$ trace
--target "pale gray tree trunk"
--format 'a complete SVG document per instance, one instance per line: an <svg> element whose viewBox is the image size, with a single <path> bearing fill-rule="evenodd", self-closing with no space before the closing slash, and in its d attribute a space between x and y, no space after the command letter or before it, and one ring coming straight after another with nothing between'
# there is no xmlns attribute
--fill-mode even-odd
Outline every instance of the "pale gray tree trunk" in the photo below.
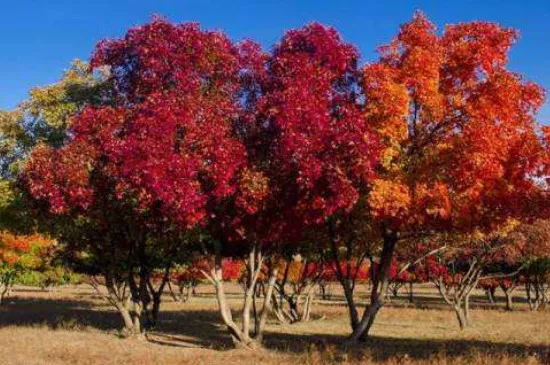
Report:
<svg viewBox="0 0 550 365"><path fill-rule="evenodd" d="M215 288L218 305L222 320L227 327L229 333L235 347L240 348L255 349L261 347L261 343L267 315L271 310L271 300L273 296L273 289L278 271L274 270L270 273L269 285L266 292L260 316L255 316L254 332L252 331L251 320L251 313L255 298L254 293L258 277L262 268L264 259L259 245L254 245L248 256L247 269L247 277L245 281L245 292L243 300L242 315L242 320L240 326L235 322L226 296L223 277L222 262L222 257L219 248L214 257L214 266L210 273L203 272L207 279L212 283Z"/></svg>

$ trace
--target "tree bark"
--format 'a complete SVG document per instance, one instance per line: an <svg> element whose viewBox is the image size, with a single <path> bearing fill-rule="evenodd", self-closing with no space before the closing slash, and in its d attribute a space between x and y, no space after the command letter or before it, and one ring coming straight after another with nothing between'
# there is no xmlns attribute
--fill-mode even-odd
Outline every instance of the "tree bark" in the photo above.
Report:
<svg viewBox="0 0 550 365"><path fill-rule="evenodd" d="M278 273L277 269L273 269L271 273L270 278L268 283L268 287L264 296L264 302L261 314L259 319L256 323L255 332L255 340L261 343L263 340L263 334L268 315L272 310L272 300L276 300L274 297L274 289Z"/></svg>
<svg viewBox="0 0 550 365"><path fill-rule="evenodd" d="M164 273L161 282L158 288L155 288L150 276L147 280L147 289L150 293L150 297L152 298L152 306L150 312L149 327L152 328L157 325L160 309L162 297L166 285L169 281L170 265L166 265Z"/></svg>
<svg viewBox="0 0 550 365"><path fill-rule="evenodd" d="M489 303L494 304L495 302L495 297L494 299L495 292L495 288L487 288L486 291L486 295L489 302Z"/></svg>
<svg viewBox="0 0 550 365"><path fill-rule="evenodd" d="M513 311L513 294L515 290L515 287L506 288L503 284L501 287L506 299L506 310L509 311Z"/></svg>
<svg viewBox="0 0 550 365"><path fill-rule="evenodd" d="M140 334L141 331L140 324L134 317L129 308L131 301L124 282L117 280L110 274L104 274L105 284L108 293L106 299L118 310L123 322L123 332L125 336L134 336ZM100 292L98 287L96 285L96 290Z"/></svg>
<svg viewBox="0 0 550 365"><path fill-rule="evenodd" d="M350 273L347 271L345 276L340 265L338 254L338 239L335 227L333 222L329 222L327 225L331 249L332 261L336 267L336 277L343 289L348 308L348 313L352 330L355 331L359 324L359 313L354 298L354 286L349 277Z"/></svg>
<svg viewBox="0 0 550 365"><path fill-rule="evenodd" d="M5 297L8 290L8 285L1 281L0 282L0 305L2 305Z"/></svg>
<svg viewBox="0 0 550 365"><path fill-rule="evenodd" d="M245 281L245 292L242 313L242 322L240 328L234 321L232 315L225 293L222 268L222 258L219 248L215 255L214 267L209 274L205 272L202 272L214 286L216 290L216 296L222 320L227 327L235 348L257 349L261 346L262 334L267 315L270 311L271 301L273 294L274 279L270 278L270 286L267 291L271 293L264 298L264 304L259 319L255 316L255 331L251 335L250 320L250 313L253 305L255 290L255 285L263 264L263 259L260 246L256 244L249 254L248 270L248 277Z"/></svg>
<svg viewBox="0 0 550 365"><path fill-rule="evenodd" d="M466 322L466 326L468 326L470 322L470 293L469 293L465 296L464 301L464 315Z"/></svg>
<svg viewBox="0 0 550 365"><path fill-rule="evenodd" d="M282 308L282 304L279 300L279 295L278 297L274 291L273 290L272 297L272 301L271 299L272 305L272 310L275 315L277 318L280 324L284 325L288 324L288 321L286 317Z"/></svg>
<svg viewBox="0 0 550 365"><path fill-rule="evenodd" d="M383 233L383 250L380 259L380 263L378 269L374 278L371 293L370 303L365 310L360 322L354 330L348 341L352 343L360 340L365 341L368 337L370 330L379 311L385 304L385 294L386 294L389 282L389 274L394 252L398 239L396 234L397 233L385 230Z"/></svg>
<svg viewBox="0 0 550 365"><path fill-rule="evenodd" d="M455 305L454 308L459 324L460 329L462 330L466 328L468 324L467 318L465 313L463 309L460 305Z"/></svg>

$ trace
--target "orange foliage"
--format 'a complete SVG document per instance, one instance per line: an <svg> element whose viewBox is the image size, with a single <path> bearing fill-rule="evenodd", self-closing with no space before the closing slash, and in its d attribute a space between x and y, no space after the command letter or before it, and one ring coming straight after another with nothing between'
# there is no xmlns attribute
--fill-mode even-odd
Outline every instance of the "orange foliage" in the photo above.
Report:
<svg viewBox="0 0 550 365"><path fill-rule="evenodd" d="M38 266L40 262L40 256L47 251L46 250L54 245L55 241L38 234L26 235L15 235L6 231L0 232L0 266L4 266L4 269L12 268L16 266L31 268Z"/></svg>
<svg viewBox="0 0 550 365"><path fill-rule="evenodd" d="M383 153L381 173L369 196L369 202L375 216L399 231L421 226L472 231L477 229L490 231L510 219L540 214L539 209L532 209L540 202L541 192L535 178L547 171L547 140L540 140L541 133L535 117L544 100L544 91L537 85L506 69L508 52L517 39L517 32L493 23L477 22L448 25L439 36L433 24L421 13L416 13L410 22L402 26L396 38L388 45L380 47L380 61L365 66L363 88L366 98L365 109L367 118L374 124L386 147Z"/></svg>

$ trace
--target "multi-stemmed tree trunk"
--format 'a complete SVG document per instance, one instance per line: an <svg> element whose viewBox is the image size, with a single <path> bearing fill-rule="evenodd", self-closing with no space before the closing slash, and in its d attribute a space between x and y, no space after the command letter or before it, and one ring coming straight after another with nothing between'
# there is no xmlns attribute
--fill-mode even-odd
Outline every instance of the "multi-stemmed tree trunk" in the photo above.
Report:
<svg viewBox="0 0 550 365"><path fill-rule="evenodd" d="M380 230L380 235L382 239L382 250L378 256L379 261L376 270L374 268L374 262L372 252L372 246L367 246L359 256L359 267L364 259L368 256L371 261L370 280L370 295L369 302L366 306L360 320L359 319L359 312L354 297L354 292L356 277L359 270L355 271L355 276L350 276L349 270L345 276L339 265L337 265L336 276L343 288L348 306L351 326L353 331L348 340L349 344L359 341L365 341L368 337L377 315L381 308L386 304L390 283L390 272L395 253L396 247L402 236L398 231L382 226ZM402 267L398 274L399 275L405 271L410 267L417 264L429 256L446 249L446 245L435 249L415 260L408 263ZM337 262L337 254L339 238L334 229L329 226L329 235L331 243L331 250L333 254L333 261ZM348 252L352 252L354 241L346 242ZM412 284L408 299L412 301Z"/></svg>
<svg viewBox="0 0 550 365"><path fill-rule="evenodd" d="M327 225L331 257L328 261L335 265L335 274L338 281L342 286L348 309L352 333L348 339L348 343L366 340L379 311L386 303L387 294L389 286L390 269L398 239L398 233L385 228L381 228L382 244L382 251L379 256L379 264L377 270L373 270L372 246L368 245L359 249L354 235L344 238L340 234L341 227L337 227L339 222L329 221ZM369 302L360 318L358 306L354 293L361 266L368 256L371 261L371 281ZM346 259L342 266L339 256L339 247L344 247L346 252ZM354 269L352 269L352 259L354 255L358 258Z"/></svg>
<svg viewBox="0 0 550 365"><path fill-rule="evenodd" d="M94 289L117 310L121 317L123 324L122 332L126 337L142 336L147 330L152 328L157 324L158 316L160 309L161 297L168 279L169 271L169 267L167 267L159 284L156 286L148 272L142 269L137 275L132 271L127 272L122 275L111 272L103 272L103 278L107 293L102 292L100 288L102 283L93 275L91 279L91 284Z"/></svg>
<svg viewBox="0 0 550 365"><path fill-rule="evenodd" d="M277 318L281 324L304 322L310 321L312 309L315 296L315 290L322 276L323 272L320 270L314 273L310 272L311 265L317 265L305 259L300 263L298 273L294 270L292 273L293 278L289 278L291 271L292 259L286 259L283 275L280 280L276 280L275 285L273 298L274 302L273 309Z"/></svg>
<svg viewBox="0 0 550 365"><path fill-rule="evenodd" d="M481 276L481 271L482 269L478 264L477 260L473 259L471 263L470 267L467 273L457 281L450 284L446 283L444 278L441 276L431 279L445 302L451 306L455 311L460 328L464 329L470 324L469 307L469 302L472 291L476 288Z"/></svg>
<svg viewBox="0 0 550 365"><path fill-rule="evenodd" d="M291 285L294 287L290 293L280 284L276 284L275 288L278 295L275 295L273 299L277 304L273 306L280 323L282 324L302 322L308 322L311 318L312 308L315 297L315 282L310 285L307 285L302 288L296 288L296 285ZM285 303L288 308L287 310L285 307Z"/></svg>
<svg viewBox="0 0 550 365"><path fill-rule="evenodd" d="M129 337L139 335L141 334L141 321L140 319L141 313L135 306L132 300L132 296L128 287L129 283L128 278L119 276L112 273L104 273L103 276L104 280L104 284L107 290L107 293L102 292L100 288L100 281L94 276L91 277L91 284L98 294L106 300L117 310L121 317L123 323L123 327L122 331L123 335Z"/></svg>
<svg viewBox="0 0 550 365"><path fill-rule="evenodd" d="M483 275L487 263L486 259L502 246L498 244L488 249L481 252L476 256L469 259L466 274L458 276L458 280L451 279L449 282L441 275L431 278L432 281L438 290L444 301L454 309L461 329L466 328L470 323L470 317L469 313L470 307L470 298L473 291L478 285L481 280L503 279L516 276L525 268L522 266L512 273L501 274L497 273Z"/></svg>
<svg viewBox="0 0 550 365"><path fill-rule="evenodd" d="M188 302L192 295L195 295L195 291L196 285L192 282L179 282L177 285L177 293L174 289L172 282L169 280L167 283L168 289L174 301L178 303L184 303Z"/></svg>
<svg viewBox="0 0 550 365"><path fill-rule="evenodd" d="M277 275L277 271L274 267L270 273L266 293L260 313L255 310L255 295L256 283L263 267L264 257L260 245L253 245L248 255L247 261L246 278L244 286L245 290L243 300L240 325L234 319L227 297L225 290L225 283L223 277L222 260L222 256L218 249L214 256L214 265L210 273L204 272L205 277L214 285L216 292L216 297L221 317L228 330L235 347L253 349L261 347L263 339L263 333L268 315L272 309L272 303L273 291ZM252 324L252 318L255 322Z"/></svg>
<svg viewBox="0 0 550 365"><path fill-rule="evenodd" d="M165 286L169 279L169 266L167 266L162 276L159 284L155 286L154 280L151 273L147 267L141 267L138 274L130 274L128 279L129 283L129 287L136 316L140 321L139 329L143 332L153 328L157 325L160 309L162 296Z"/></svg>
<svg viewBox="0 0 550 365"><path fill-rule="evenodd" d="M333 270L337 280L342 287L347 305L350 325L354 332L359 323L359 312L357 303L355 299L355 293L356 285L361 266L365 260L371 253L367 248L361 251L360 247L356 246L356 237L353 235L349 237L343 237L341 233L341 226L342 222L338 220L330 220L326 225L327 235L329 242L328 254L323 255L325 261ZM340 257L341 249L345 249L345 259L341 261ZM351 261L356 258L355 264Z"/></svg>
<svg viewBox="0 0 550 365"><path fill-rule="evenodd" d="M146 313L150 313L148 321L150 323L150 327L155 327L158 321L158 317L160 310L162 295L167 284L169 280L170 269L170 265L167 265L159 283L156 286L154 281L150 276L148 281L146 282L148 291L150 294L152 300L151 303L151 309Z"/></svg>
<svg viewBox="0 0 550 365"><path fill-rule="evenodd" d="M531 310L535 311L546 307L550 301L550 299L548 295L548 291L550 287L550 284L541 279L538 275L536 277L527 281L525 287L527 298L528 303Z"/></svg>

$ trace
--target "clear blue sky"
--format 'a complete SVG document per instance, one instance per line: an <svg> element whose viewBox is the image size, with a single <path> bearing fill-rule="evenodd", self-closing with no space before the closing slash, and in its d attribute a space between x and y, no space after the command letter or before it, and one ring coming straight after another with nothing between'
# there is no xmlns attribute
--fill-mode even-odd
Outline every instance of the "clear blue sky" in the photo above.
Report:
<svg viewBox="0 0 550 365"><path fill-rule="evenodd" d="M162 15L175 22L198 21L204 28L224 30L234 41L247 37L260 42L267 48L276 42L285 30L313 21L317 21L335 26L347 40L355 44L360 50L365 61L375 60L375 46L388 42L395 34L400 24L409 20L415 9L423 10L440 29L447 23L476 20L488 20L519 29L521 33L520 43L512 50L510 68L550 90L550 0L514 1L510 0L444 1L411 1L397 0L389 1L303 0L289 1L247 0L53 0L1 0L0 11L3 15L0 25L0 108L11 108L24 99L31 87L55 82L73 58L88 59L95 43L102 38L119 37L130 27L149 21L152 14ZM541 121L550 122L550 103L547 103L539 117Z"/></svg>

